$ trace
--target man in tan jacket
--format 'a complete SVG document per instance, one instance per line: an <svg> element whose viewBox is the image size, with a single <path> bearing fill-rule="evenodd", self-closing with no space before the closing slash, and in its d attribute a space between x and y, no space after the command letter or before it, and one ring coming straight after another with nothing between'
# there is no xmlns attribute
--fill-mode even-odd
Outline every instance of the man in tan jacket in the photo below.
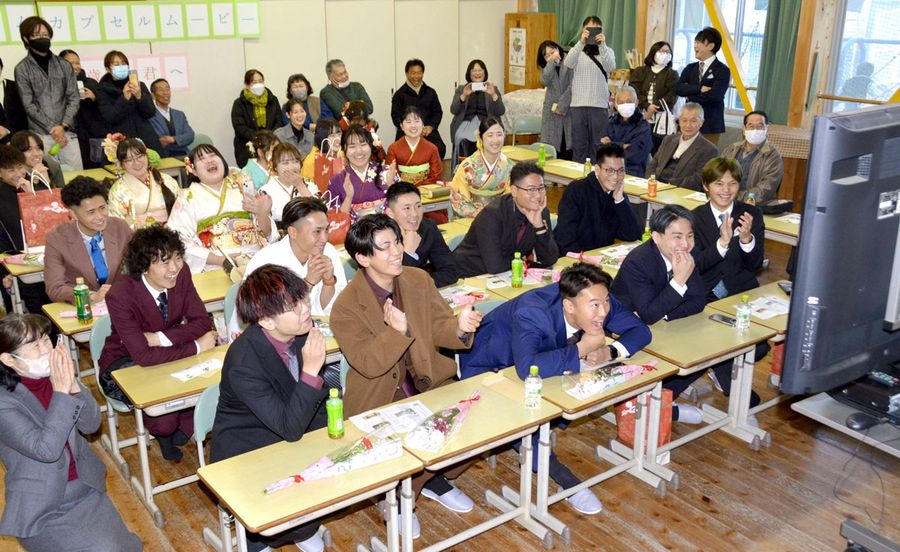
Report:
<svg viewBox="0 0 900 552"><path fill-rule="evenodd" d="M722 156L738 160L744 173L737 200L746 203L749 193L753 193L756 205L776 199L784 174L784 164L781 155L767 140L768 115L762 111L754 111L744 115L744 140L731 144L723 150Z"/></svg>
<svg viewBox="0 0 900 552"><path fill-rule="evenodd" d="M350 416L435 388L452 380L457 371L455 361L439 353L437 348L466 349L471 346L474 332L479 326L482 314L467 306L457 317L437 291L430 276L422 270L402 265L403 245L398 224L386 215L378 214L361 218L350 228L345 243L346 250L361 268L335 302L331 316L331 326L350 367L346 380L344 401L345 415ZM462 473L469 464L465 463L433 475L429 471L413 478L413 489L457 512L469 512L474 506L471 500L447 481ZM418 535L418 522L414 515L412 533Z"/></svg>

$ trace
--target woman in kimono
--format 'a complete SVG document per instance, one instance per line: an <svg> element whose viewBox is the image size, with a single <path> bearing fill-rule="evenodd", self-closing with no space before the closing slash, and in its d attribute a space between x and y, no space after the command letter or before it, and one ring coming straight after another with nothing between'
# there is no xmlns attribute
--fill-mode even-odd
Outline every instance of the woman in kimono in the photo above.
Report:
<svg viewBox="0 0 900 552"><path fill-rule="evenodd" d="M254 136L252 140L246 144L251 153L251 157L243 168L243 172L252 179L255 189L259 189L266 184L271 173L271 156L273 148L282 142L271 130L260 130Z"/></svg>
<svg viewBox="0 0 900 552"><path fill-rule="evenodd" d="M281 227L282 212L286 203L295 197L314 196L318 193L314 183L307 184L301 176L302 154L291 143L281 143L272 150L272 174L261 190L271 198L272 202L271 216L280 229Z"/></svg>
<svg viewBox="0 0 900 552"><path fill-rule="evenodd" d="M185 244L186 251L185 260L193 273L216 268L222 266L226 260L225 254L240 266L245 265L253 254L270 242L277 240L277 228L271 217L272 198L255 190L253 184L243 173L236 169L229 170L222 154L213 145L203 144L198 146L191 152L189 165L191 185L179 198L173 207L168 226L178 232Z"/></svg>
<svg viewBox="0 0 900 552"><path fill-rule="evenodd" d="M508 159L501 151L505 138L505 133L498 117L487 117L479 124L479 149L460 164L451 183L451 204L455 217L466 218L473 218L489 203L495 198L509 192L509 172L512 165Z"/></svg>
<svg viewBox="0 0 900 552"><path fill-rule="evenodd" d="M129 138L118 142L116 149L116 162L123 170L110 189L108 207L110 215L124 219L133 229L156 223L162 224L167 222L169 215L180 192L177 182L170 176L150 167L147 149L139 139Z"/></svg>
<svg viewBox="0 0 900 552"><path fill-rule="evenodd" d="M387 188L392 184L400 181L397 175L396 164L385 165L373 159L374 146L371 134L366 128L358 125L352 125L342 134L342 150L347 161L345 169L332 177L329 183L330 198L337 198L340 210L350 214L352 223L364 215L383 212Z"/></svg>
<svg viewBox="0 0 900 552"><path fill-rule="evenodd" d="M388 149L387 162L392 163L396 162L399 174L401 180L418 186L437 182L442 176L443 166L436 146L422 137L424 125L420 110L415 106L408 106L403 113L400 126L405 136L393 143Z"/></svg>

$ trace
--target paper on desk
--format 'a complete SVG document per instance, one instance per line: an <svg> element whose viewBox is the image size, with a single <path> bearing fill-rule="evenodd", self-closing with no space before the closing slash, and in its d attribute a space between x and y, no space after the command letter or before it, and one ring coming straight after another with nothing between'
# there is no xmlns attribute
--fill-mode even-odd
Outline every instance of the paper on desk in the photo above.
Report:
<svg viewBox="0 0 900 552"><path fill-rule="evenodd" d="M425 419L433 414L421 401L414 401L409 403L391 405L381 409L373 410L351 417L350 421L362 431L368 433L379 431L389 428L392 434L403 434L409 432Z"/></svg>
<svg viewBox="0 0 900 552"><path fill-rule="evenodd" d="M705 203L708 199L705 193L701 192L694 192L688 195L684 198Z"/></svg>
<svg viewBox="0 0 900 552"><path fill-rule="evenodd" d="M319 319L315 319L314 324L319 330L324 337L333 337L333 333L331 329L330 330L330 325L328 320Z"/></svg>
<svg viewBox="0 0 900 552"><path fill-rule="evenodd" d="M91 312L94 317L106 316L108 314L108 310L105 301L101 301L91 305ZM77 318L77 310L72 310L60 311L60 318Z"/></svg>
<svg viewBox="0 0 900 552"><path fill-rule="evenodd" d="M799 225L801 222L801 215L798 213L787 213L775 218L778 220L787 223Z"/></svg>
<svg viewBox="0 0 900 552"><path fill-rule="evenodd" d="M44 254L27 253L20 253L18 254L9 256L2 259L2 262L6 264L33 266L44 266Z"/></svg>
<svg viewBox="0 0 900 552"><path fill-rule="evenodd" d="M189 381L198 377L209 377L221 370L224 362L220 359L212 358L194 365L188 368L171 374L175 378L183 382Z"/></svg>
<svg viewBox="0 0 900 552"><path fill-rule="evenodd" d="M605 259L602 264L609 267L617 270L620 269L622 264L629 253L641 243L629 243L627 244L621 244L603 249L600 253Z"/></svg>
<svg viewBox="0 0 900 552"><path fill-rule="evenodd" d="M487 289L496 289L511 286L511 271L507 271L502 273L486 277L486 285Z"/></svg>
<svg viewBox="0 0 900 552"><path fill-rule="evenodd" d="M751 316L763 320L767 320L779 316L788 314L790 305L788 300L774 296L764 296L756 299L750 302L751 310Z"/></svg>
<svg viewBox="0 0 900 552"><path fill-rule="evenodd" d="M644 189L648 188L648 181L645 179L629 175L624 178L624 183L634 186L644 188Z"/></svg>

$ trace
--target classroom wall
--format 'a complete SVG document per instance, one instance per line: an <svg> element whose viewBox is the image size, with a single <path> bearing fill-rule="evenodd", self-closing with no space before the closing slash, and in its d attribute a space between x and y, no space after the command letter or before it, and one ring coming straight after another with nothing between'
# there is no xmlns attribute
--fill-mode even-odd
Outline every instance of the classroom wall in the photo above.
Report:
<svg viewBox="0 0 900 552"><path fill-rule="evenodd" d="M73 48L83 57L101 57L113 47L133 56L164 52L188 53L191 90L173 92L173 107L185 111L195 130L209 135L231 163L234 159L230 110L242 87L243 72L253 67L264 73L268 87L284 102L287 76L300 71L311 81L316 93L326 84L325 63L332 58L344 59L352 79L365 85L374 103L374 117L381 125L380 134L386 147L394 140L395 128L390 119L390 101L393 91L405 82L403 66L410 57L420 57L426 64L425 80L437 91L445 113L440 129L445 142L449 144L450 104L455 82L462 81L466 66L471 59L480 58L487 64L492 81L502 86L504 66L503 14L517 11L517 0L302 0L261 0L260 39L195 40L179 42L132 42L78 45ZM15 65L25 56L24 46L0 46L0 56L5 64L3 76L11 79ZM68 47L59 45L53 51Z"/></svg>

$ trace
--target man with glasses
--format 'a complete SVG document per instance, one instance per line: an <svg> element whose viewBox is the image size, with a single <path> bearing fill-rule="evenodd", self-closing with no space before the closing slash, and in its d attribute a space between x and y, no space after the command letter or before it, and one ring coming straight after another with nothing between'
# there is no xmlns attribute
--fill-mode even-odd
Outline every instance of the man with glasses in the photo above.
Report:
<svg viewBox="0 0 900 552"><path fill-rule="evenodd" d="M510 193L493 201L477 215L463 240L454 252L454 258L461 278L489 273L498 274L510 270L514 255L517 251L528 264L551 266L559 259L559 250L553 236L542 169L532 162L517 163L510 172Z"/></svg>
<svg viewBox="0 0 900 552"><path fill-rule="evenodd" d="M616 143L606 143L599 147L596 154L596 162L591 173L585 178L573 181L566 187L558 207L558 224L554 233L560 253L581 252L610 245L616 240L635 241L641 238L641 229L628 198L624 193L625 153L623 147Z"/></svg>
<svg viewBox="0 0 900 552"><path fill-rule="evenodd" d="M704 120L704 109L700 104L689 102L684 105L678 118L679 133L669 135L664 138L656 154L651 160L646 173L647 178L655 175L658 181L702 192L701 175L703 167L707 162L718 155L718 149L700 133Z"/></svg>
<svg viewBox="0 0 900 552"><path fill-rule="evenodd" d="M748 196L752 192L757 204L776 199L784 174L784 163L781 155L767 140L768 115L763 111L752 111L744 116L744 140L729 145L722 153L723 157L734 159L740 164L744 177L740 183L740 189L737 199L745 203Z"/></svg>
<svg viewBox="0 0 900 552"><path fill-rule="evenodd" d="M59 146L58 156L60 161L80 171L83 167L79 144L74 129L74 119L80 107L80 96L76 82L76 76L70 64L50 51L53 32L49 23L36 15L24 19L20 25L20 36L29 54L14 68L15 79L28 120L29 128L41 136L45 151L53 152L52 148L54 144Z"/></svg>

